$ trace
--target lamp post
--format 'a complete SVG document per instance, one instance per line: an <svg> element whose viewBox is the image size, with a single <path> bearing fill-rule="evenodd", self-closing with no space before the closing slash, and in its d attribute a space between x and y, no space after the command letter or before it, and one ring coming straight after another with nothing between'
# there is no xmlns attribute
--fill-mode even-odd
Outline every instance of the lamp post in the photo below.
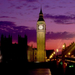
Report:
<svg viewBox="0 0 75 75"><path fill-rule="evenodd" d="M58 57L58 49L56 49L57 55Z"/></svg>
<svg viewBox="0 0 75 75"><path fill-rule="evenodd" d="M64 48L65 48L65 45L61 46Z"/></svg>
<svg viewBox="0 0 75 75"><path fill-rule="evenodd" d="M69 51L68 55L70 58L71 53Z"/></svg>
<svg viewBox="0 0 75 75"><path fill-rule="evenodd" d="M55 51L53 52L54 56L54 62L56 58L55 59L56 55L55 57Z"/></svg>
<svg viewBox="0 0 75 75"><path fill-rule="evenodd" d="M58 60L58 49L56 49L57 54L56 59L57 66L58 68L58 63L59 65Z"/></svg>
<svg viewBox="0 0 75 75"><path fill-rule="evenodd" d="M56 59L58 59L58 49L56 49L57 55Z"/></svg>
<svg viewBox="0 0 75 75"><path fill-rule="evenodd" d="M62 57L63 55L63 54L66 48L66 45L65 42L62 46Z"/></svg>

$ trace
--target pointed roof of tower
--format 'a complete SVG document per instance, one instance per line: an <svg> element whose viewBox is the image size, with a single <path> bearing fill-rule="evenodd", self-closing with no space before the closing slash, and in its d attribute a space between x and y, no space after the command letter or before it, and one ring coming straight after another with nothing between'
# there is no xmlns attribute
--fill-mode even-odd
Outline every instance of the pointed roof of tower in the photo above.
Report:
<svg viewBox="0 0 75 75"><path fill-rule="evenodd" d="M44 21L43 17L42 8L40 10L39 17L38 21Z"/></svg>
<svg viewBox="0 0 75 75"><path fill-rule="evenodd" d="M42 13L42 9L41 7L39 15L40 14L44 14Z"/></svg>

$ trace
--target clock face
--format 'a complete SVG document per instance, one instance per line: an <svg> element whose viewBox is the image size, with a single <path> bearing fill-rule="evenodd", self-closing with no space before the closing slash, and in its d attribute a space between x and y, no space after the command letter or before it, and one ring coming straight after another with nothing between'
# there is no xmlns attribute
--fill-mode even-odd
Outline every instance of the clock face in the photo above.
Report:
<svg viewBox="0 0 75 75"><path fill-rule="evenodd" d="M39 25L39 29L42 30L43 29L43 25Z"/></svg>

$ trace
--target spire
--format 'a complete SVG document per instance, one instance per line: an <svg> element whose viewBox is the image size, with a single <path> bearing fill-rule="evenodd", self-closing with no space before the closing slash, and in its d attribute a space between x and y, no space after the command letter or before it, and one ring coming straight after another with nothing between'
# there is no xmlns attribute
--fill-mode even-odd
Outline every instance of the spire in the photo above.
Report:
<svg viewBox="0 0 75 75"><path fill-rule="evenodd" d="M40 14L44 14L42 12L42 7L40 10Z"/></svg>
<svg viewBox="0 0 75 75"><path fill-rule="evenodd" d="M44 21L43 17L42 8L40 10L39 17L38 21Z"/></svg>

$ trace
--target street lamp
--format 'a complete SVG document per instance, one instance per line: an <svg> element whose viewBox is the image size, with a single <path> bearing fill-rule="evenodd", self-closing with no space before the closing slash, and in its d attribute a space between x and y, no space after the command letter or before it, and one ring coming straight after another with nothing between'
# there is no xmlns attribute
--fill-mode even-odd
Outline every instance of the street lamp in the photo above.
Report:
<svg viewBox="0 0 75 75"><path fill-rule="evenodd" d="M55 52L52 53L55 54Z"/></svg>
<svg viewBox="0 0 75 75"><path fill-rule="evenodd" d="M58 60L58 49L56 49L57 55L56 59L57 58Z"/></svg>
<svg viewBox="0 0 75 75"><path fill-rule="evenodd" d="M65 46L66 45L61 46L64 48Z"/></svg>
<svg viewBox="0 0 75 75"><path fill-rule="evenodd" d="M66 44L64 43L62 46L63 50L64 49L66 48Z"/></svg>
<svg viewBox="0 0 75 75"><path fill-rule="evenodd" d="M56 49L57 54L56 59L57 67L58 65L58 49Z"/></svg>
<svg viewBox="0 0 75 75"><path fill-rule="evenodd" d="M57 54L58 56L58 49L56 49Z"/></svg>
<svg viewBox="0 0 75 75"><path fill-rule="evenodd" d="M70 56L71 54L69 51L68 55Z"/></svg>
<svg viewBox="0 0 75 75"><path fill-rule="evenodd" d="M67 54L70 55L70 52Z"/></svg>
<svg viewBox="0 0 75 75"><path fill-rule="evenodd" d="M63 52L64 52L66 48L66 44L64 43L62 46L62 54L63 56Z"/></svg>
<svg viewBox="0 0 75 75"><path fill-rule="evenodd" d="M55 51L53 52L54 56L54 62L56 58L55 54Z"/></svg>

